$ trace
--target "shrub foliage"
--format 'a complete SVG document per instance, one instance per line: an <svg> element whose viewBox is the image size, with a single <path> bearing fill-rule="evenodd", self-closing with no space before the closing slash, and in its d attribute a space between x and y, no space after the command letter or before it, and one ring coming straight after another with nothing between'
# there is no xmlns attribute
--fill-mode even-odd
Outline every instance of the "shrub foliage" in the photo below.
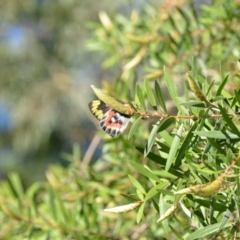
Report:
<svg viewBox="0 0 240 240"><path fill-rule="evenodd" d="M101 158L89 166L87 157L81 155L78 148L74 146L72 155L65 154L64 157L70 161L68 168L52 165L46 174L48 182L36 182L25 190L17 174L11 173L6 181L2 181L0 187L1 210L0 214L1 224L0 237L6 239L99 239L221 239L239 238L239 179L238 170L240 129L239 124L240 91L239 86L239 47L240 9L236 2L221 3L216 1L212 6L203 5L197 12L196 6L186 4L177 6L163 5L159 9L147 5L142 12L133 11L129 19L120 14L110 17L104 12L99 13L100 22L88 24L93 30L94 35L87 45L91 49L107 56L103 64L104 68L116 67L116 80L112 87L105 82L104 87L107 93L117 99L133 101L137 105L131 125L123 134L115 138L110 138L102 132L95 136L88 152L93 152L100 137L104 140Z"/></svg>

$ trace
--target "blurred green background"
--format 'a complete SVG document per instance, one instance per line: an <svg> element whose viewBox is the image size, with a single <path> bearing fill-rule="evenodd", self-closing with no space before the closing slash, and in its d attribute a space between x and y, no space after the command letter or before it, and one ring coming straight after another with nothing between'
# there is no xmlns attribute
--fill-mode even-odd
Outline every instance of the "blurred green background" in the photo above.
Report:
<svg viewBox="0 0 240 240"><path fill-rule="evenodd" d="M87 105L90 100L94 99L90 86L92 84L100 85L100 80L106 79L109 83L114 76L114 69L105 71L100 68L104 57L86 50L86 42L91 36L91 30L88 26L89 22L99 21L98 13L102 10L106 11L111 15L118 13L128 16L131 14L132 9L141 9L147 1L94 1L74 0L70 1L32 0L20 1L13 0L9 1L1 1L0 6L0 125L0 168L1 178L5 177L7 172L17 170L27 184L38 179L43 179L47 164L54 162L66 163L61 156L61 152L71 152L72 144L78 143L84 153L93 136L95 128L91 120ZM161 1L151 1L152 4L158 5Z"/></svg>

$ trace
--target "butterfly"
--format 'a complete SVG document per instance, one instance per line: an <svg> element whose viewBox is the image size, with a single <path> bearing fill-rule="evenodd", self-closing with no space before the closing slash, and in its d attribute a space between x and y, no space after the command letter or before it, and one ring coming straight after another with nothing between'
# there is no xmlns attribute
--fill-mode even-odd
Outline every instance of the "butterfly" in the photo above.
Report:
<svg viewBox="0 0 240 240"><path fill-rule="evenodd" d="M100 126L106 133L113 137L118 135L122 133L126 128L130 120L131 116L132 115L127 115L119 112L111 107L110 108L107 104L100 100L93 100L95 101L91 101L88 105L90 110L95 117L99 120ZM124 106L130 105L126 103L121 101L117 101Z"/></svg>

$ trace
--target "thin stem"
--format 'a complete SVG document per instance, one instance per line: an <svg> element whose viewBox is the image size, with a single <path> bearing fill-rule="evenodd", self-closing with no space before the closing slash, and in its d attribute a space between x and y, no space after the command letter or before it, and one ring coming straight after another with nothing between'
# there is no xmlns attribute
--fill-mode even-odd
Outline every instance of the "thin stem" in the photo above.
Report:
<svg viewBox="0 0 240 240"><path fill-rule="evenodd" d="M95 151L101 140L101 138L97 135L95 135L90 144L85 154L81 163L81 166L79 167L88 166Z"/></svg>
<svg viewBox="0 0 240 240"><path fill-rule="evenodd" d="M144 117L144 116L149 117L167 118L171 118L184 119L198 119L202 118L194 115L172 115L157 113L141 112L136 112L136 114L137 114ZM218 118L222 117L222 114L214 114L210 115L207 115L206 118Z"/></svg>

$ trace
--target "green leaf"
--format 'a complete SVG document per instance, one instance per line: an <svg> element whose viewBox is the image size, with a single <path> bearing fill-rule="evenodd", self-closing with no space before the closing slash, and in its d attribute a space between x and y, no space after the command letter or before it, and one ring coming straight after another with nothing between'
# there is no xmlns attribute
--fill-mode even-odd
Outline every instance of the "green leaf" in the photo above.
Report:
<svg viewBox="0 0 240 240"><path fill-rule="evenodd" d="M171 43L170 48L171 46L171 45L175 45L176 46L171 48L171 49L174 55L177 55L177 50L176 50L178 47L178 43L173 36L169 33L167 36L168 36L169 40Z"/></svg>
<svg viewBox="0 0 240 240"><path fill-rule="evenodd" d="M137 219L136 220L138 224L141 220L143 216L143 213L145 206L146 203L144 202L140 207L137 214Z"/></svg>
<svg viewBox="0 0 240 240"><path fill-rule="evenodd" d="M150 81L146 80L144 82L146 92L151 105L154 109L155 110L157 110L157 106L155 98L153 93L150 87L149 82Z"/></svg>
<svg viewBox="0 0 240 240"><path fill-rule="evenodd" d="M9 181L14 191L14 192L20 201L22 201L24 196L24 192L22 184L20 178L18 174L14 172L13 172L9 174Z"/></svg>
<svg viewBox="0 0 240 240"><path fill-rule="evenodd" d="M138 198L134 196L135 197L128 195L127 195L123 193L119 194L121 195L127 199L131 201L138 201L139 199Z"/></svg>
<svg viewBox="0 0 240 240"><path fill-rule="evenodd" d="M159 155L157 155L151 152L149 152L146 157L155 162L156 163L160 164L165 166L166 162L166 159L164 158ZM137 150L143 154L144 154L144 149L140 147L136 147Z"/></svg>
<svg viewBox="0 0 240 240"><path fill-rule="evenodd" d="M166 206L167 204L164 198L164 195L162 194L160 194L159 203L159 207L161 215L163 215L166 211L168 208L168 206ZM163 227L165 232L168 232L169 230L169 223L168 219L165 219L165 220L161 222L161 223Z"/></svg>
<svg viewBox="0 0 240 240"><path fill-rule="evenodd" d="M222 219L221 224L219 228L220 229L221 229L226 225L229 220L230 216L231 218L232 213L228 208L224 214L224 217Z"/></svg>
<svg viewBox="0 0 240 240"><path fill-rule="evenodd" d="M164 118L166 119L161 120L158 130L158 132L160 132L167 129L168 127L175 123L176 119L173 117L167 117L169 118Z"/></svg>
<svg viewBox="0 0 240 240"><path fill-rule="evenodd" d="M211 205L211 203L209 199L207 199L195 198L194 201L195 203L199 204L199 205L204 207L208 209L210 209ZM214 206L214 210L216 211L223 212L227 210L227 206L219 203L215 203ZM191 198L191 195L188 196Z"/></svg>
<svg viewBox="0 0 240 240"><path fill-rule="evenodd" d="M160 176L164 175L169 178L175 178L173 177L174 176L180 178L184 177L183 176L182 173L173 168L170 168L168 172L162 171L161 172ZM162 157L159 155L155 154L151 152L147 155L147 159L148 158L153 161L164 166L166 165L166 159ZM139 152L144 153L144 149L139 147L136 147L136 148ZM173 176L170 176L169 173L172 175L173 175ZM155 171L154 171L155 173L157 172ZM159 175L158 173L157 175Z"/></svg>
<svg viewBox="0 0 240 240"><path fill-rule="evenodd" d="M221 93L223 89L227 82L229 75L230 74L226 75L226 76L223 80L219 86L217 90L216 95L217 96L221 95Z"/></svg>
<svg viewBox="0 0 240 240"><path fill-rule="evenodd" d="M206 108L207 107L205 103L204 102L200 102L190 101L191 102L187 102L181 103L181 105L186 106L190 106L202 108Z"/></svg>
<svg viewBox="0 0 240 240"><path fill-rule="evenodd" d="M160 122L160 119L154 126L151 131L150 135L149 135L147 143L145 149L144 153L144 157L146 157L151 150L152 147L155 142L156 135L158 131Z"/></svg>
<svg viewBox="0 0 240 240"><path fill-rule="evenodd" d="M161 89L156 79L155 84L155 88L156 96L158 100L160 105L164 111L166 113L167 113L167 109L165 103L165 101L163 97Z"/></svg>
<svg viewBox="0 0 240 240"><path fill-rule="evenodd" d="M45 183L39 182L35 182L30 186L29 186L26 192L26 196L33 200L34 196L38 191L42 190Z"/></svg>
<svg viewBox="0 0 240 240"><path fill-rule="evenodd" d="M134 114L135 110L131 104L123 104L114 98L105 93L102 89L97 88L93 85L91 85L92 88L94 92L100 100L107 104L110 107L116 110L121 113L128 115L130 115L130 116Z"/></svg>
<svg viewBox="0 0 240 240"><path fill-rule="evenodd" d="M239 105L240 105L240 88L237 92L235 89L234 94L235 92L235 97Z"/></svg>
<svg viewBox="0 0 240 240"><path fill-rule="evenodd" d="M174 161L175 157L176 157L176 153L178 150L178 149L180 142L181 137L183 128L183 124L181 124L175 136L172 144L171 147L168 157L167 162L165 168L165 169L167 172Z"/></svg>
<svg viewBox="0 0 240 240"><path fill-rule="evenodd" d="M183 141L181 148L180 148L176 158L175 164L175 168L179 167L181 164L181 162L184 156L186 151L190 148L190 143L194 140L193 138L194 134L193 132L198 126L198 121L196 121L192 126L189 131L187 135Z"/></svg>
<svg viewBox="0 0 240 240"><path fill-rule="evenodd" d="M171 183L169 182L164 182L155 186L151 189L149 191L146 195L144 201L146 201L150 199L155 196L155 195L161 191L161 189L163 189Z"/></svg>
<svg viewBox="0 0 240 240"><path fill-rule="evenodd" d="M214 87L214 83L215 83L213 79L211 82L212 83L210 83L208 88L206 92L206 96L208 96L212 91L211 92L213 85Z"/></svg>
<svg viewBox="0 0 240 240"><path fill-rule="evenodd" d="M186 25L189 25L191 21L187 14L188 13L184 13L186 12L180 7L176 7L177 9L180 13L185 21Z"/></svg>
<svg viewBox="0 0 240 240"><path fill-rule="evenodd" d="M173 141L173 137L166 131L165 130L161 132L160 135L164 140L169 147L171 146Z"/></svg>
<svg viewBox="0 0 240 240"><path fill-rule="evenodd" d="M174 29L180 34L181 34L177 27L177 26L173 17L171 13L169 15L169 20L173 28ZM177 20L177 22L178 22L178 21Z"/></svg>
<svg viewBox="0 0 240 240"><path fill-rule="evenodd" d="M139 125L139 123L142 117L140 115L140 117L136 119L132 125L130 131L129 129L128 140L131 139L131 138L136 131Z"/></svg>
<svg viewBox="0 0 240 240"><path fill-rule="evenodd" d="M221 223L217 223L215 224L209 225L194 232L186 237L185 240L191 240L198 239L202 239L202 238L214 233L217 233L218 232L221 225ZM228 223L223 227L225 228L230 227L232 223L230 222Z"/></svg>
<svg viewBox="0 0 240 240"><path fill-rule="evenodd" d="M138 180L133 177L134 176L128 175L129 178L132 183L136 188L137 189L141 192L141 193L146 194L146 191L145 190L142 186L138 181Z"/></svg>
<svg viewBox="0 0 240 240"><path fill-rule="evenodd" d="M194 131L194 134L197 134L198 136L211 138L220 139L239 139L240 137L237 135L228 131L208 131L210 132L202 131Z"/></svg>
<svg viewBox="0 0 240 240"><path fill-rule="evenodd" d="M228 126L232 131L232 132L236 134L240 137L240 133L238 129L232 121L228 114L226 113L225 109L221 106L219 104L219 107L220 111L223 116L223 117L226 122Z"/></svg>
<svg viewBox="0 0 240 240"><path fill-rule="evenodd" d="M69 226L71 219L71 215L67 208L65 206L65 202L61 200L61 198L59 194L57 194L56 203L57 201L58 209L57 207L58 219L59 219L63 222L68 223Z"/></svg>
<svg viewBox="0 0 240 240"><path fill-rule="evenodd" d="M143 165L140 165L135 162L130 160L129 162L138 172L147 177L156 181L156 182L160 182L160 179L150 171L142 166Z"/></svg>
<svg viewBox="0 0 240 240"><path fill-rule="evenodd" d="M156 174L156 175L161 177L162 178L167 179L165 178L170 179L176 179L177 177L174 173L172 173L174 174L170 173L170 169L169 172L167 172L163 170L154 170L153 173Z"/></svg>
<svg viewBox="0 0 240 240"><path fill-rule="evenodd" d="M191 68L192 75L195 80L196 78L197 80L198 72L197 57L193 57L192 60L192 70Z"/></svg>
<svg viewBox="0 0 240 240"><path fill-rule="evenodd" d="M49 188L49 203L51 212L55 220L56 218L57 220L57 212L55 202L55 197L54 190L51 188Z"/></svg>
<svg viewBox="0 0 240 240"><path fill-rule="evenodd" d="M173 235L173 232L176 236L175 239L182 239L182 235L180 231L179 233L179 230L173 225L169 225L170 229L170 232L171 230Z"/></svg>
<svg viewBox="0 0 240 240"><path fill-rule="evenodd" d="M208 148L208 144L213 147L216 148L220 155L221 154L226 155L226 153L222 147L219 143L219 140L211 139L213 138L208 138L209 143L206 145L206 147L204 151L204 153L205 153L209 152L207 150L208 150L207 146Z"/></svg>
<svg viewBox="0 0 240 240"><path fill-rule="evenodd" d="M171 76L169 72L165 67L164 69L164 78L170 95L173 101L179 110L181 109L180 106L179 102L178 101L178 95L176 87L176 83L173 81Z"/></svg>
<svg viewBox="0 0 240 240"><path fill-rule="evenodd" d="M136 90L137 96L141 106L145 111L146 109L146 107L145 102L141 88L137 85L136 86Z"/></svg>

